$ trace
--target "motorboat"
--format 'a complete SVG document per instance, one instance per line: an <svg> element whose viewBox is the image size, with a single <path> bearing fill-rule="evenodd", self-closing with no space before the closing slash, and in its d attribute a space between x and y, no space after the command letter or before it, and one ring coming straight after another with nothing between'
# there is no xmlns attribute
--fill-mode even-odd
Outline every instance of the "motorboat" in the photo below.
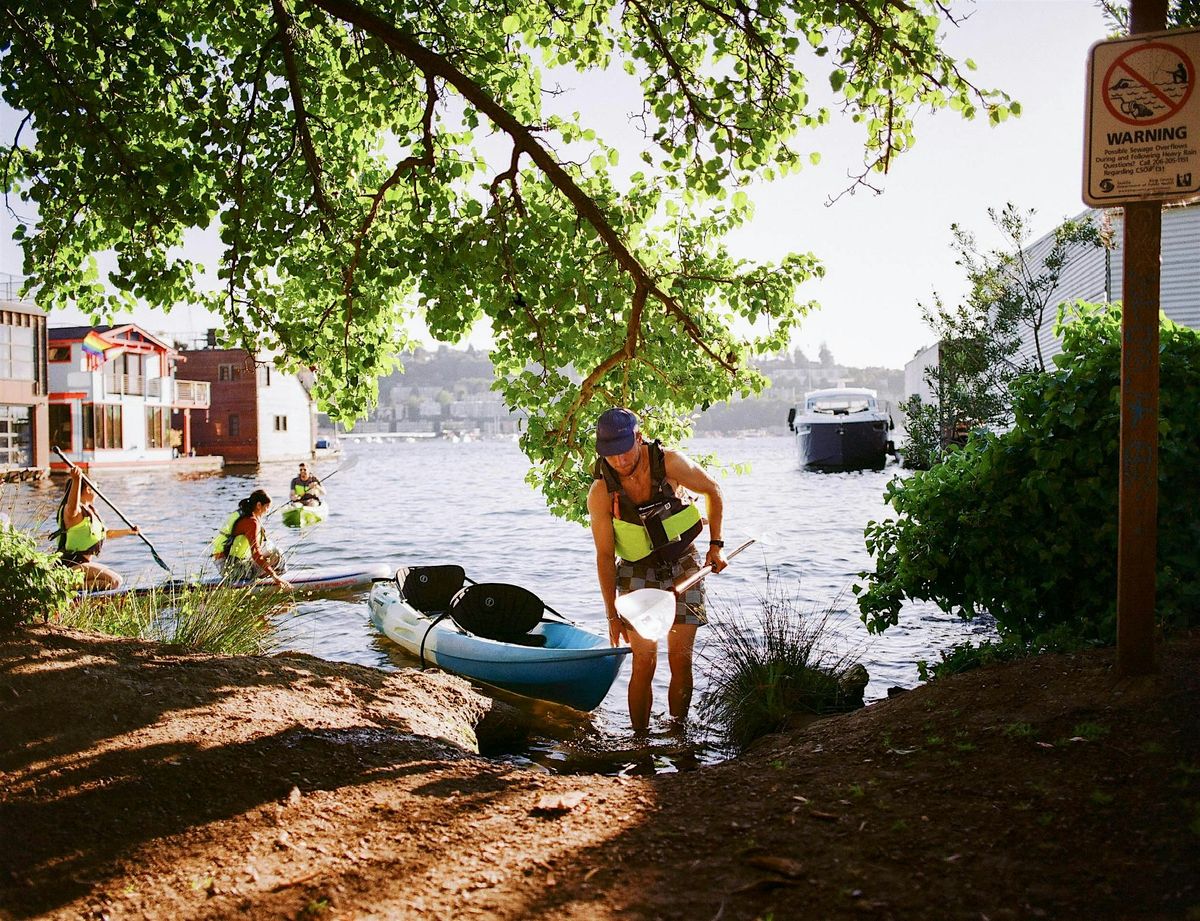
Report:
<svg viewBox="0 0 1200 921"><path fill-rule="evenodd" d="M419 566L399 569L394 578L374 583L367 599L371 620L377 629L424 665L434 665L485 685L584 711L595 709L607 695L630 648L610 646L608 639L566 620L544 617L548 610L534 594L518 586L495 583L472 583L459 566Z"/></svg>
<svg viewBox="0 0 1200 921"><path fill-rule="evenodd" d="M894 448L888 434L895 427L885 405L881 405L874 390L863 388L835 388L807 392L800 412L794 406L789 412L788 420L789 430L795 434L800 469L840 470L882 469Z"/></svg>

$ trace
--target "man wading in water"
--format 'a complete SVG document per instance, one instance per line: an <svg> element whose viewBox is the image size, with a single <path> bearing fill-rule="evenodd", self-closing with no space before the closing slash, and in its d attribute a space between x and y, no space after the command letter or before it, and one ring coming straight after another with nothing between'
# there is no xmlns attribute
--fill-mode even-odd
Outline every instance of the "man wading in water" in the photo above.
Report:
<svg viewBox="0 0 1200 921"><path fill-rule="evenodd" d="M633 662L628 694L631 723L636 732L648 729L652 699L652 682L657 663L658 643L644 638L617 614L616 596L645 587L672 590L675 584L701 567L693 544L703 527L698 508L675 495L680 487L705 496L710 538L705 563L718 573L726 567L721 536L723 505L720 487L702 468L678 453L643 440L637 415L626 408L613 408L601 414L597 426L595 479L587 496L600 587L608 620L610 641L615 646L624 638L632 648ZM674 624L667 637L671 675L668 698L670 716L681 721L687 718L693 689L692 668L693 647L697 626L707 623L702 582L678 600Z"/></svg>

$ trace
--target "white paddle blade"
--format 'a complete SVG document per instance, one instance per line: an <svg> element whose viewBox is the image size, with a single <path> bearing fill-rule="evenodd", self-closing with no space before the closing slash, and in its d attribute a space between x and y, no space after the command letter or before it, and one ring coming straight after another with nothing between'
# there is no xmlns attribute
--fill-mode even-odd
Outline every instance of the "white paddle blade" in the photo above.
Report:
<svg viewBox="0 0 1200 921"><path fill-rule="evenodd" d="M617 597L616 604L618 613L639 635L648 640L657 641L664 638L674 624L677 598L674 593L664 590L645 588Z"/></svg>

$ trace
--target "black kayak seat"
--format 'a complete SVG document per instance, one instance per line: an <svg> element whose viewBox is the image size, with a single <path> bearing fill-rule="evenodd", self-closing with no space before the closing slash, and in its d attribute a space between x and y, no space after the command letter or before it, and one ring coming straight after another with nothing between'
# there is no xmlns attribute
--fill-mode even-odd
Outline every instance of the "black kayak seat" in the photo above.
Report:
<svg viewBox="0 0 1200 921"><path fill-rule="evenodd" d="M402 567L397 570L395 580L404 601L419 612L427 614L445 612L449 610L453 599L462 589L465 582L465 571L460 565L439 565Z"/></svg>
<svg viewBox="0 0 1200 921"><path fill-rule="evenodd" d="M533 593L519 586L501 583L479 583L466 586L455 596L450 605L450 615L457 625L466 632L489 639L529 646L543 646L546 637L530 632L541 622L545 608L543 602Z"/></svg>

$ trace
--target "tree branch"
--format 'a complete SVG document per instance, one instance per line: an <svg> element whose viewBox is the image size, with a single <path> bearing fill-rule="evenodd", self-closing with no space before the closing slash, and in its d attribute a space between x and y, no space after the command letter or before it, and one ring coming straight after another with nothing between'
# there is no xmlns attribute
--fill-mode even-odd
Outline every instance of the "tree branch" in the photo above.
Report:
<svg viewBox="0 0 1200 921"><path fill-rule="evenodd" d="M290 32L292 21L281 0L272 0L274 16L278 24L278 35L282 43L286 74L300 137L301 146L312 182L314 199L319 210L327 217L332 217L333 210L324 191L320 160L312 140L308 125L308 114L304 101ZM323 218L320 225L325 228L325 223Z"/></svg>
<svg viewBox="0 0 1200 921"><path fill-rule="evenodd" d="M5 206L9 213L16 218L16 213L8 203L8 196L10 171L13 159L16 155L19 148L19 141L24 129L32 119L32 115L27 113L21 121L16 130L13 141L7 152L5 159L2 178L0 182L3 186L5 194Z"/></svg>
<svg viewBox="0 0 1200 921"><path fill-rule="evenodd" d="M592 227L611 252L620 266L634 281L635 290L642 289L654 296L683 327L688 336L717 364L734 376L737 372L737 365L712 350L705 340L697 323L676 300L658 286L636 256L631 252L595 201L583 191L526 126L519 121L481 86L456 67L451 61L427 48L407 33L351 0L308 0L311 4L338 19L368 32L427 74L441 78L510 137L517 149L529 157Z"/></svg>
<svg viewBox="0 0 1200 921"><path fill-rule="evenodd" d="M634 358L637 354L637 341L648 290L640 285L634 291L630 316L627 326L626 338L620 347L599 363L581 383L579 393L565 416L569 425L565 438L568 444L574 443L577 428L578 412L582 406L586 405L600 382L607 373L622 363Z"/></svg>
<svg viewBox="0 0 1200 921"><path fill-rule="evenodd" d="M366 237L376 218L381 205L388 191L397 184L403 176L420 166L432 167L435 163L432 126L437 97L437 91L434 76L426 75L426 102L422 118L422 153L411 155L398 163L390 176L381 185L374 195L368 212L356 233L352 258L343 271L343 295L345 306L345 348L349 349L349 334L353 310L353 283ZM327 317L330 307L322 317L322 322Z"/></svg>

